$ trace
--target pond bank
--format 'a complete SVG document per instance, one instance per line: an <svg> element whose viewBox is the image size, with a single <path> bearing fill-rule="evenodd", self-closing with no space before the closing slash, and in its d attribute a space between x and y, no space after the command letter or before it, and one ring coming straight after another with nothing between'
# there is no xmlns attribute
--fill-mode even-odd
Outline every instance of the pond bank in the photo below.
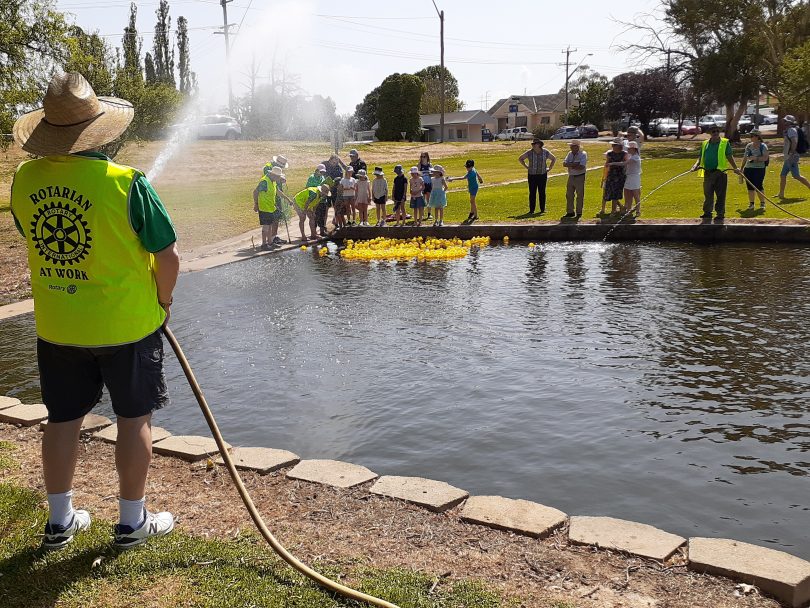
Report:
<svg viewBox="0 0 810 608"><path fill-rule="evenodd" d="M292 469L290 460L285 467L263 475L251 470L242 475L259 509L284 544L305 561L340 563L356 560L381 568L402 567L418 570L447 582L475 578L506 596L517 598L527 606L628 607L777 607L778 603L753 593L736 598L734 581L694 572L745 558L746 544L733 543L711 556L714 548L695 538L690 541L707 563L689 565L687 548L661 531L649 529L653 537L634 537L640 528L612 528L621 535L613 538L602 517L554 521L555 513L547 511L549 525L545 531L526 529L527 506L511 510L511 519L489 509L480 496L462 503L452 498L435 512L389 496L409 497L407 484L399 483L403 478L383 478L344 488L301 481L310 477L328 481L329 471L316 461L304 461ZM251 524L225 470L202 459L194 463L156 454L148 490L153 507L173 510L180 528L193 535L229 539ZM113 449L109 444L88 438L80 452L76 483L77 503L102 519L114 521L117 509ZM39 462L40 435L35 426L24 429L0 423L0 440L13 441L21 468L3 474L10 480L42 492ZM788 606L801 606L810 596L810 578L788 585L752 579L780 596ZM614 550L596 550L595 542L606 546L618 541L648 552L651 540L671 543L660 560L647 559ZM759 561L760 575L774 568L783 576L799 576L805 562L792 557L787 566ZM523 534L499 531L488 526L523 530Z"/></svg>

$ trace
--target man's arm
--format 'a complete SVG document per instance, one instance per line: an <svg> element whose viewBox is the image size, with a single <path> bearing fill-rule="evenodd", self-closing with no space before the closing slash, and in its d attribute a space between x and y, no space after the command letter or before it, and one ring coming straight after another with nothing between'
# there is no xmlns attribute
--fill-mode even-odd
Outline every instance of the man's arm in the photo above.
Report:
<svg viewBox="0 0 810 608"><path fill-rule="evenodd" d="M733 156L733 151L730 143L726 148L726 157L732 167L734 172L739 173L740 171Z"/></svg>
<svg viewBox="0 0 810 608"><path fill-rule="evenodd" d="M179 273L180 261L180 257L175 243L173 243L159 252L154 253L155 262L153 271L157 288L159 302L166 312L166 322L169 319L173 293Z"/></svg>
<svg viewBox="0 0 810 608"><path fill-rule="evenodd" d="M795 131L796 127L793 127L795 135L787 137L789 144L788 156L794 155L796 153L798 142L798 133Z"/></svg>
<svg viewBox="0 0 810 608"><path fill-rule="evenodd" d="M552 153L549 151L548 153L547 151L548 157L549 159L550 157L550 164L548 167L547 171L550 172L553 168L557 160L556 156Z"/></svg>

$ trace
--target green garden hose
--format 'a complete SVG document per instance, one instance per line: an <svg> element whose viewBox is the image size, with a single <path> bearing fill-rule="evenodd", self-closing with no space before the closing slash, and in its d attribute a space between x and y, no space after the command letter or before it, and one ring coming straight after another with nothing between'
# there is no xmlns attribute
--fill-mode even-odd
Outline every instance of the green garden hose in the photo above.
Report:
<svg viewBox="0 0 810 608"><path fill-rule="evenodd" d="M397 605L347 587L324 576L300 561L282 546L267 527L245 487L229 454L217 424L191 368L189 363L172 331L165 324L162 329L183 369L184 373L200 407L230 475L255 525L276 554L296 570L325 588L348 598L382 608L399 608Z"/></svg>

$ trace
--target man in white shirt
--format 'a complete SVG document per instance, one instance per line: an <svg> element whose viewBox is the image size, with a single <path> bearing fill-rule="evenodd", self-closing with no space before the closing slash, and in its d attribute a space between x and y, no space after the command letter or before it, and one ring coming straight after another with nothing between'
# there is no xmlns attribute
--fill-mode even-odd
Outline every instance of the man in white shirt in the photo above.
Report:
<svg viewBox="0 0 810 608"><path fill-rule="evenodd" d="M810 182L800 174L799 167L799 153L797 149L799 138L795 117L791 115L786 115L783 119L785 125L783 155L783 165L780 178L780 190L777 196L780 198L785 198L785 190L788 174L801 183L810 188Z"/></svg>
<svg viewBox="0 0 810 608"><path fill-rule="evenodd" d="M587 154L584 150L581 150L581 144L579 140L572 140L569 145L570 151L565 158L563 164L568 169L568 178L566 194L566 218L581 218L583 212L584 198L584 190L586 174ZM574 200L576 194L576 214L574 211Z"/></svg>

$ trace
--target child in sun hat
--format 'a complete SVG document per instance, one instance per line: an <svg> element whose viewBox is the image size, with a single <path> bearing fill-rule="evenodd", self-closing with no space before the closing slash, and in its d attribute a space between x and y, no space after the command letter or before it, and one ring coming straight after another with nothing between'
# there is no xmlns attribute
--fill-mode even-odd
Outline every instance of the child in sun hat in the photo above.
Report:
<svg viewBox="0 0 810 608"><path fill-rule="evenodd" d="M355 198L355 206L359 214L359 226L369 226L368 219L368 208L372 198L371 191L371 186L365 169L360 169L357 173L357 188Z"/></svg>
<svg viewBox="0 0 810 608"><path fill-rule="evenodd" d="M425 206L424 191L425 184L418 167L414 166L410 170L410 176L409 185L411 202L410 200L410 206L414 211L414 225L418 227L421 223Z"/></svg>
<svg viewBox="0 0 810 608"><path fill-rule="evenodd" d="M395 226L404 226L406 218L406 209L405 205L407 194L408 180L404 174L402 165L395 165L394 172L396 176L393 181L392 197L394 201L393 215L393 219L396 223Z"/></svg>
<svg viewBox="0 0 810 608"><path fill-rule="evenodd" d="M475 164L474 160L470 159L465 162L465 166L467 173L461 177L451 177L447 180L451 182L457 180L466 179L470 200L470 213L467 219L467 223L478 219L478 215L476 202L476 198L479 187L484 181L475 168Z"/></svg>
<svg viewBox="0 0 810 608"><path fill-rule="evenodd" d="M372 197L375 204L377 220L376 226L385 226L385 212L388 190L388 184L381 167L375 167L373 174L375 176L372 185Z"/></svg>
<svg viewBox="0 0 810 608"><path fill-rule="evenodd" d="M435 217L434 226L443 226L443 221L444 209L447 205L447 200L446 193L448 186L446 178L444 176L444 168L438 164L433 166L431 173L431 180L432 184L431 195L429 204L430 208L435 209Z"/></svg>

